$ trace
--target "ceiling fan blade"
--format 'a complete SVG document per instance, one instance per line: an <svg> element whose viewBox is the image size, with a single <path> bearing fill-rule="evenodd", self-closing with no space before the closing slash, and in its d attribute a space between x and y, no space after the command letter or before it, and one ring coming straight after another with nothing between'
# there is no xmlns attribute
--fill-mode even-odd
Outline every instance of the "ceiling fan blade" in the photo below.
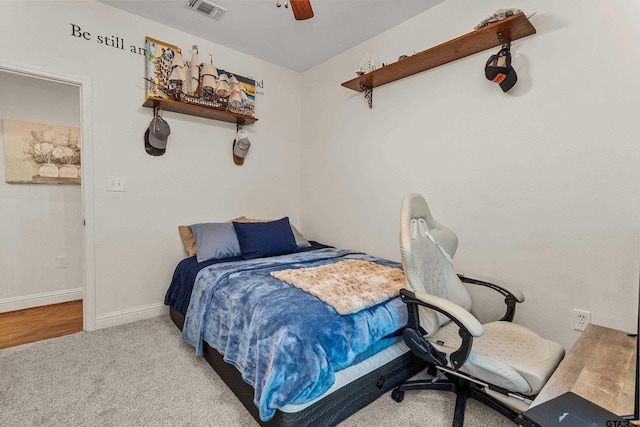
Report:
<svg viewBox="0 0 640 427"><path fill-rule="evenodd" d="M310 2L310 0L289 0L296 20L304 20L312 18L314 15Z"/></svg>

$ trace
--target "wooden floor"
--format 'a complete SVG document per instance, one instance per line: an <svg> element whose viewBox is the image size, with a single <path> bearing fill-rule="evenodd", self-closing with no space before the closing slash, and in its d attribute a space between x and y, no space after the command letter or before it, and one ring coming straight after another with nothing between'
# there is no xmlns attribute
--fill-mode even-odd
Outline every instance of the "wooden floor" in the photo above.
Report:
<svg viewBox="0 0 640 427"><path fill-rule="evenodd" d="M0 313L0 349L75 333L83 330L83 311L82 300L63 303L9 312Z"/></svg>

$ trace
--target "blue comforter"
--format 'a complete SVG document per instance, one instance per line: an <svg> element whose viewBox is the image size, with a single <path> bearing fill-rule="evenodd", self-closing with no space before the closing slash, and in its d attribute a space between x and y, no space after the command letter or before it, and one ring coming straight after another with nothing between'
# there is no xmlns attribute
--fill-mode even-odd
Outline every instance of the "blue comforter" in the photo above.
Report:
<svg viewBox="0 0 640 427"><path fill-rule="evenodd" d="M290 403L303 403L318 397L331 387L334 381L334 372L343 369L358 360L358 356L379 345L380 341L402 328L407 322L406 308L398 297L348 316L339 315L334 309L308 293L270 276L271 271L328 264L345 259L361 259L396 267L400 264L359 253L331 248L317 250L274 257L225 263L205 267L196 278L183 330L183 338L196 348L197 355L203 355L203 340L223 354L225 361L234 365L241 371L244 380L255 388L254 400L263 421L271 420L276 409Z"/></svg>

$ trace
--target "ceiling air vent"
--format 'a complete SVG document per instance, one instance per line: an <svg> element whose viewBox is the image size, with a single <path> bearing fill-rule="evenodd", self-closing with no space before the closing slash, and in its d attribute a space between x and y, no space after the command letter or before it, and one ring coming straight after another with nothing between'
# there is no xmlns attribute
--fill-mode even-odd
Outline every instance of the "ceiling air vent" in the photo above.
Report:
<svg viewBox="0 0 640 427"><path fill-rule="evenodd" d="M188 0L185 7L191 9L207 16L214 19L219 20L227 11L227 9L212 3L205 0Z"/></svg>

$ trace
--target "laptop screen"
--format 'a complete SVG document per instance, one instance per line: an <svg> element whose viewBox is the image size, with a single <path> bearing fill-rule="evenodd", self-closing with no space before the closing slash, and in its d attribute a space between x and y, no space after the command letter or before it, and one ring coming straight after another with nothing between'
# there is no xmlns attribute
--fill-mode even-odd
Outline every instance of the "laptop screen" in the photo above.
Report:
<svg viewBox="0 0 640 427"><path fill-rule="evenodd" d="M521 415L527 420L532 422L536 425L544 427L622 427L633 426L628 421L593 403L571 392L567 392L559 396L527 410Z"/></svg>

